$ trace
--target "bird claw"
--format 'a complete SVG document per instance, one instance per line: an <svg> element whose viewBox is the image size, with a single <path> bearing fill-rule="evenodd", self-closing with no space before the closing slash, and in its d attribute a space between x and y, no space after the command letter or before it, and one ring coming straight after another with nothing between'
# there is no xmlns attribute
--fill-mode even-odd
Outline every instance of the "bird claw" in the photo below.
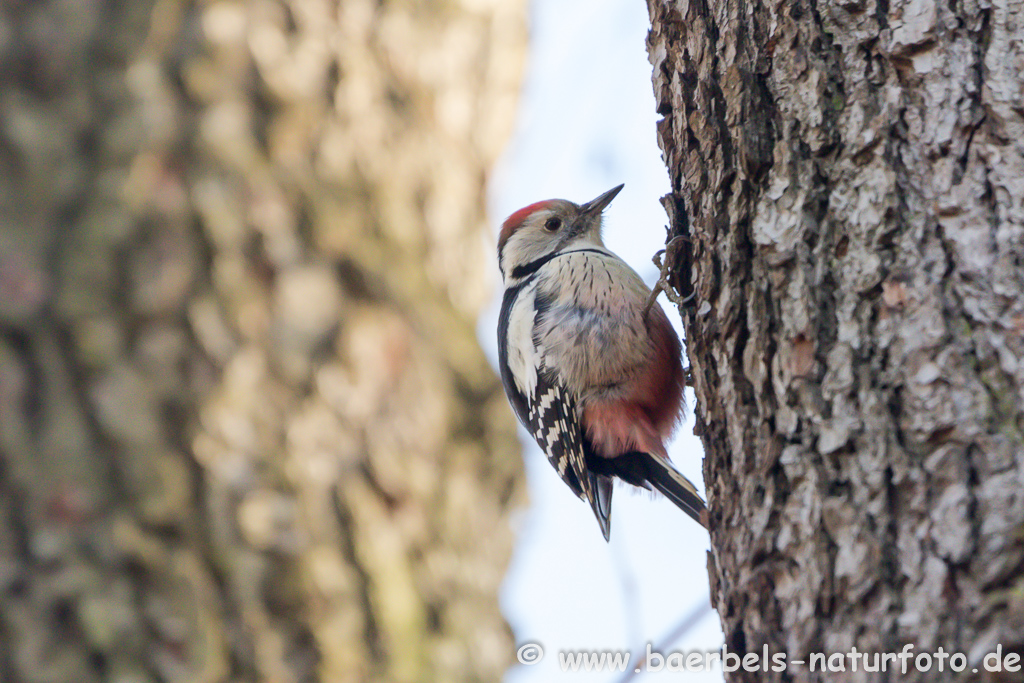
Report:
<svg viewBox="0 0 1024 683"><path fill-rule="evenodd" d="M693 293L684 298L677 294L667 280L671 273L671 268L675 261L675 254L681 244L690 241L685 236L677 235L668 242L665 248L656 252L651 261L659 268L659 279L655 284L647 301L645 309L645 316L649 313L655 302L659 293L663 291L671 302L677 306L683 306L695 297ZM667 256L663 261L662 255Z"/></svg>

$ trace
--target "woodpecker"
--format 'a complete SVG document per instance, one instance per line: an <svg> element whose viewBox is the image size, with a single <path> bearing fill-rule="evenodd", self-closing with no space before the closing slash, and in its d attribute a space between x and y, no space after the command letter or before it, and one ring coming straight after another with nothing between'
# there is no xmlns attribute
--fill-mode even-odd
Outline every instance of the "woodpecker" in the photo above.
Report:
<svg viewBox="0 0 1024 683"><path fill-rule="evenodd" d="M664 443L678 424L683 407L684 378L680 343L660 305L647 306L651 292L634 270L605 247L602 238L602 213L624 186L620 184L582 206L563 199L542 200L513 213L502 226L498 242L498 259L505 286L498 328L499 365L502 382L513 409L568 487L591 505L605 540L609 540L613 478L662 493L703 527L705 506L692 483L670 465Z"/></svg>

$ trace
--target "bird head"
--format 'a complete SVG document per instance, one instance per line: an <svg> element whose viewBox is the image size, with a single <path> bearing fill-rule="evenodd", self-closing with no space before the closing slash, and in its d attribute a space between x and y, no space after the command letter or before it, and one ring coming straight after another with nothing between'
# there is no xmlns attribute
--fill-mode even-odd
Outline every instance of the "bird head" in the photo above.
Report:
<svg viewBox="0 0 1024 683"><path fill-rule="evenodd" d="M515 270L550 255L578 245L604 246L601 235L602 221L602 212L622 189L622 183L587 203L578 204L562 199L546 200L534 203L515 212L503 223L498 242L498 252L499 266L507 284L513 279Z"/></svg>

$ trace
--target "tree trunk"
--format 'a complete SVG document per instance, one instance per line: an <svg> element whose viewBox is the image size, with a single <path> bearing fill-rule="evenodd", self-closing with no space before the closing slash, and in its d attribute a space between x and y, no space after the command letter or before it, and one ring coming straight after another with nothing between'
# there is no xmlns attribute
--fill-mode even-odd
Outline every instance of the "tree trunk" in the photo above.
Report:
<svg viewBox="0 0 1024 683"><path fill-rule="evenodd" d="M729 681L833 680L836 674L810 673L810 653L842 653L848 682L966 680L933 656L927 674L890 659L886 673L853 672L850 651L887 654L914 645L913 655L963 652L968 675L1000 644L1004 655L1024 647L1024 542L1024 156L1022 3L916 0L762 3L648 0L652 24L649 48L660 115L659 135L674 189L665 200L674 235L683 235L672 274L673 285L694 299L682 306L710 499L710 583L730 651L786 653L787 672L735 672Z"/></svg>
<svg viewBox="0 0 1024 683"><path fill-rule="evenodd" d="M525 45L522 8L517 2L458 9L448 3L380 3L370 0L233 2L17 0L0 5L0 681L15 683L114 681L493 681L508 667L514 647L496 600L513 541L507 515L523 494L521 463L505 399L476 341L474 318L486 299L483 180L511 127Z"/></svg>

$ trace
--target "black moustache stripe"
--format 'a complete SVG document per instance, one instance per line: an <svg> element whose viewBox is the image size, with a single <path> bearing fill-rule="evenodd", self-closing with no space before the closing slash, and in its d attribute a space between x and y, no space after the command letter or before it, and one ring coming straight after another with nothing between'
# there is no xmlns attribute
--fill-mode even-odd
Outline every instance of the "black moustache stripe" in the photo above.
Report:
<svg viewBox="0 0 1024 683"><path fill-rule="evenodd" d="M561 252L556 252L545 256L526 264L516 267L512 270L511 277L518 280L529 276L534 273L545 264L557 257L570 254L590 252L606 254L608 253L599 249L580 249Z"/></svg>

